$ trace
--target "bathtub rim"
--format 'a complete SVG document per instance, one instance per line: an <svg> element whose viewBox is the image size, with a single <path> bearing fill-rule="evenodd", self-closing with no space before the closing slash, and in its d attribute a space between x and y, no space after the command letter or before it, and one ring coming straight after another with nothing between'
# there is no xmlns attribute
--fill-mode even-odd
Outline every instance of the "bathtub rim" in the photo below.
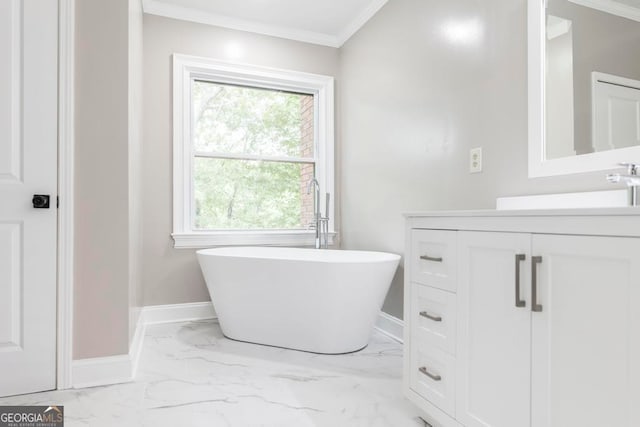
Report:
<svg viewBox="0 0 640 427"><path fill-rule="evenodd" d="M334 263L340 264L357 263L398 262L401 260L401 255L389 252L357 250L329 249L324 249L289 247L251 246L230 246L201 249L195 252L200 257L241 258L280 261L303 262Z"/></svg>

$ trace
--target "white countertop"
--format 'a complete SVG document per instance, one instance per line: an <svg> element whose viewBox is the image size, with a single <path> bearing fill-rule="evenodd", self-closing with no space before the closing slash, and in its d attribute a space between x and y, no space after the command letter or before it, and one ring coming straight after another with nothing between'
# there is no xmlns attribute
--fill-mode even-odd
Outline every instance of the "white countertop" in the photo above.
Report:
<svg viewBox="0 0 640 427"><path fill-rule="evenodd" d="M434 217L522 217L585 216L640 216L640 207L619 207L615 208L588 208L566 209L551 209L511 210L496 210L492 209L482 210L446 210L420 211L408 212L403 214L405 218Z"/></svg>
<svg viewBox="0 0 640 427"><path fill-rule="evenodd" d="M404 214L407 228L454 230L509 232L574 235L590 235L632 237L640 237L640 207L624 207L616 208L545 209L533 210L465 210L410 212Z"/></svg>

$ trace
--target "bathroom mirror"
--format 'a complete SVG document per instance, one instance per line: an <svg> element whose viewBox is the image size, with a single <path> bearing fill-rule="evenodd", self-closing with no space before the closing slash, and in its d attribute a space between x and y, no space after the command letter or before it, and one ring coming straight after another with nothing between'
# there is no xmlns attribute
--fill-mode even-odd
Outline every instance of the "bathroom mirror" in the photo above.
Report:
<svg viewBox="0 0 640 427"><path fill-rule="evenodd" d="M560 175L617 168L620 162L640 162L640 59L640 0L529 0L529 177Z"/></svg>

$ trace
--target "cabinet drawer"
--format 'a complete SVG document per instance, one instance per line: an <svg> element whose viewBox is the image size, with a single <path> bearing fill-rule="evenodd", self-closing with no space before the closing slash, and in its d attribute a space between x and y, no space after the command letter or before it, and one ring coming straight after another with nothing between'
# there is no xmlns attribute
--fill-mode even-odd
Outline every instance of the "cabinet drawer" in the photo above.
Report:
<svg viewBox="0 0 640 427"><path fill-rule="evenodd" d="M432 230L414 229L411 233L412 246L411 251L411 281L447 290L456 291L457 239L457 233L454 231Z"/></svg>
<svg viewBox="0 0 640 427"><path fill-rule="evenodd" d="M451 416L455 416L455 358L441 350L433 347L425 343L417 342L411 342L412 350L410 368L410 387L417 393L443 411Z"/></svg>
<svg viewBox="0 0 640 427"><path fill-rule="evenodd" d="M412 340L428 343L455 356L456 332L456 294L427 286L413 283L411 290L411 334Z"/></svg>

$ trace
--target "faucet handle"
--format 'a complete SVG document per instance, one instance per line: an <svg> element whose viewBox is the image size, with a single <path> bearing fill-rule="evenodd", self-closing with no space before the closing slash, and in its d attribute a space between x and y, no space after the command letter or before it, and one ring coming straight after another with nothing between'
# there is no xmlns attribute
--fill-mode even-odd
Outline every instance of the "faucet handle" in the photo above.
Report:
<svg viewBox="0 0 640 427"><path fill-rule="evenodd" d="M638 171L640 171L640 163L626 162L622 162L617 165L621 166L626 167L629 175L638 175Z"/></svg>
<svg viewBox="0 0 640 427"><path fill-rule="evenodd" d="M325 193L325 202L326 200L325 209L325 216L328 220L329 217L330 205L330 197L331 199L330 193Z"/></svg>

